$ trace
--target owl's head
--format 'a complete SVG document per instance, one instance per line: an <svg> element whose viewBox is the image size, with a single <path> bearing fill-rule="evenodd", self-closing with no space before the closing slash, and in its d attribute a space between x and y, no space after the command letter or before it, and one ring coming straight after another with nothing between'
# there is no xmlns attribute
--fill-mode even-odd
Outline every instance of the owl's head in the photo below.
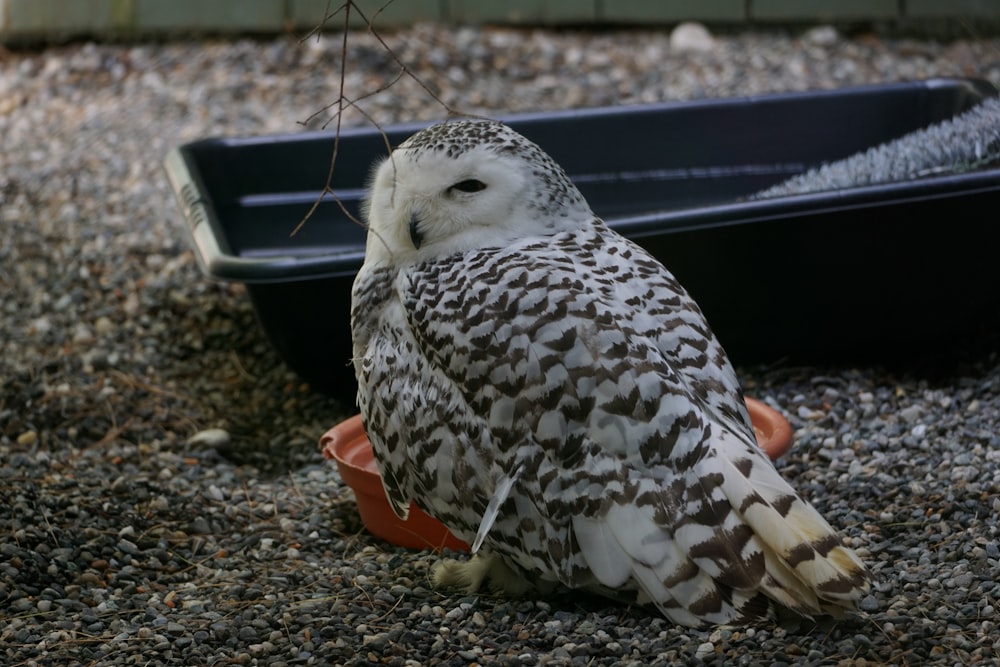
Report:
<svg viewBox="0 0 1000 667"><path fill-rule="evenodd" d="M375 168L365 208L369 230L366 262L389 261L397 265L485 247L502 247L515 240L570 229L593 216L589 206L560 166L536 145L502 123L484 120L464 120L433 125L410 137Z"/></svg>

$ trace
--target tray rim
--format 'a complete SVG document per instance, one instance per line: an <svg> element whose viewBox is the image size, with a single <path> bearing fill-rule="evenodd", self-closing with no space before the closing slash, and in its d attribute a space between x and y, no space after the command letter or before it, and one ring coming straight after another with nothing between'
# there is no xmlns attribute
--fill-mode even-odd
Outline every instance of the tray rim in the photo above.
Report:
<svg viewBox="0 0 1000 667"><path fill-rule="evenodd" d="M265 257L248 257L232 254L222 243L217 232L223 228L197 164L194 153L207 146L240 147L266 144L310 142L333 137L330 131L308 131L304 132L235 137L211 137L189 142L170 150L163 163L170 183L181 206L185 228L203 274L214 280L250 283L277 283L318 279L352 277L364 260L364 244L332 252L306 255L276 254ZM980 171L801 194L605 218L610 227L634 240L651 235L741 224L900 203L1000 191L1000 167ZM553 111L498 115L499 120L521 126L562 120L611 118L636 114L658 114L681 108L693 109L784 103L803 98L839 98L902 90L927 90L959 86L985 98L1000 95L1000 90L984 78L940 77L931 79L860 85L840 88L633 105L594 107ZM394 124L383 129L388 135L406 137L434 122ZM365 126L343 128L341 138L371 136L374 130Z"/></svg>

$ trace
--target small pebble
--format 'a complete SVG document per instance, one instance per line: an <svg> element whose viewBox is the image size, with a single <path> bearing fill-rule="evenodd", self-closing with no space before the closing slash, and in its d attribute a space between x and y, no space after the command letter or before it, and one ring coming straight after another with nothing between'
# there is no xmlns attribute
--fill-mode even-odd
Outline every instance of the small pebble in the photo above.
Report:
<svg viewBox="0 0 1000 667"><path fill-rule="evenodd" d="M675 53L687 53L710 52L715 46L715 42L710 32L703 24L695 22L682 22L675 27L670 35L670 48Z"/></svg>
<svg viewBox="0 0 1000 667"><path fill-rule="evenodd" d="M105 316L101 316L94 322L94 331L100 335L106 335L115 331L116 327L113 321L109 318Z"/></svg>
<svg viewBox="0 0 1000 667"><path fill-rule="evenodd" d="M859 604L859 608L863 611L868 612L874 612L878 610L879 606L878 599L872 595L863 597Z"/></svg>
<svg viewBox="0 0 1000 667"><path fill-rule="evenodd" d="M187 442L188 446L223 447L229 444L230 440L230 433L224 429L214 428L200 431L189 438Z"/></svg>
<svg viewBox="0 0 1000 667"><path fill-rule="evenodd" d="M811 29L805 33L804 38L806 42L819 46L827 47L835 45L840 37L839 32L832 26L826 25L816 27Z"/></svg>

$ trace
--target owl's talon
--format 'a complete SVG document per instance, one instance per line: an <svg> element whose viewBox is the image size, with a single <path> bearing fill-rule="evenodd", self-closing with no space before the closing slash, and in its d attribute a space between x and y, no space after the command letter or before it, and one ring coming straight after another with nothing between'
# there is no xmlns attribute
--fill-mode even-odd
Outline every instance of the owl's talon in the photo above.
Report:
<svg viewBox="0 0 1000 667"><path fill-rule="evenodd" d="M474 555L470 560L444 559L435 564L431 572L431 578L435 587L443 589L458 589L466 593L475 593L481 590L485 582L489 581L488 591L516 598L522 596L533 588L523 575L506 565L500 557L494 554Z"/></svg>

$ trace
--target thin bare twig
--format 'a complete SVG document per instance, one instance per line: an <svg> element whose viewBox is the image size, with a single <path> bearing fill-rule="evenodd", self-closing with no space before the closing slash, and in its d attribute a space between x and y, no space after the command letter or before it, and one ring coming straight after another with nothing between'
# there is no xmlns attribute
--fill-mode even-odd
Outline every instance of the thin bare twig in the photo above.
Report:
<svg viewBox="0 0 1000 667"><path fill-rule="evenodd" d="M331 117L323 123L322 128L326 129L330 123L334 123L334 144L325 185L311 207L291 232L289 236L295 236L312 217L328 194L337 204L346 217L356 224L366 228L366 224L351 213L337 195L332 186L339 151L343 115L345 110L351 108L356 110L374 127L381 133L387 152L391 155L392 147L387 134L378 122L360 106L359 102L386 91L406 76L411 79L445 110L449 117L465 115L447 103L405 64L375 28L375 21L394 0L389 0L378 8L370 19L353 0L347 0L331 12L332 1L328 0L323 21L303 39L321 35L323 27L330 18L343 13L343 34L341 42L341 61L339 71L339 94L336 101L327 105L310 115L302 124L307 124L321 114L332 111ZM348 39L352 12L362 19L370 33L399 68L399 72L390 80L373 90L353 99L347 95L345 90L348 53Z"/></svg>

